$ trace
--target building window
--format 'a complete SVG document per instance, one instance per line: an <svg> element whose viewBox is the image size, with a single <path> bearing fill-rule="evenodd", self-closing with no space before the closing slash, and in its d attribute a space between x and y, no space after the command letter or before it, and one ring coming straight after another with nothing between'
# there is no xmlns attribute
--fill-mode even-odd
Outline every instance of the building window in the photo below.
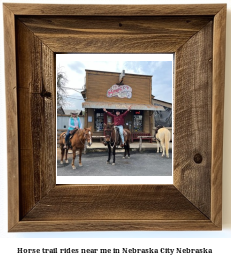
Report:
<svg viewBox="0 0 231 261"><path fill-rule="evenodd" d="M95 130L98 131L103 131L104 118L104 114L102 110L96 110L95 113Z"/></svg>
<svg viewBox="0 0 231 261"><path fill-rule="evenodd" d="M172 127L172 109L168 107L164 106L163 106L165 110L166 111L154 111L155 126L157 127L159 125L166 127ZM160 104L156 104L154 105L158 105Z"/></svg>
<svg viewBox="0 0 231 261"><path fill-rule="evenodd" d="M106 114L107 120L106 122L110 124L114 121L113 120L111 116L107 115Z"/></svg>
<svg viewBox="0 0 231 261"><path fill-rule="evenodd" d="M133 131L140 132L144 131L143 130L143 115L142 111L134 111L133 122Z"/></svg>

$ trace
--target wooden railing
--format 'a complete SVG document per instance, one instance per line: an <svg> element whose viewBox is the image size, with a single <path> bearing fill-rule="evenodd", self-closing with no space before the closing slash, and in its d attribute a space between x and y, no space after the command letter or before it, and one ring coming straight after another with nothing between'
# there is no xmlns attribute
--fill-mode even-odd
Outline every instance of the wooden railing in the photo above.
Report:
<svg viewBox="0 0 231 261"><path fill-rule="evenodd" d="M155 136L139 136L136 138L139 138L139 151L143 150L142 149L142 139L151 139L150 143L151 143L154 137Z"/></svg>
<svg viewBox="0 0 231 261"><path fill-rule="evenodd" d="M133 142L135 140L140 140L140 138L141 136L143 140L144 139L151 141L149 142L152 143L152 139L155 137L151 136L150 137L150 133L139 132L135 133L137 132L133 133L132 132L131 138L131 142Z"/></svg>

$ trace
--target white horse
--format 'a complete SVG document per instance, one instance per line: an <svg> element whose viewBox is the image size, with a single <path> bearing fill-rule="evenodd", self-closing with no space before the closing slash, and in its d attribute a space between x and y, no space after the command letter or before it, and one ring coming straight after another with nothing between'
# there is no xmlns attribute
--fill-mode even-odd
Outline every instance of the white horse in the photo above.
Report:
<svg viewBox="0 0 231 261"><path fill-rule="evenodd" d="M157 153L161 152L161 148L162 150L162 157L165 156L165 150L166 152L166 157L169 158L169 148L170 136L170 132L167 128L163 127L164 128L160 128L157 132L156 134L157 146Z"/></svg>

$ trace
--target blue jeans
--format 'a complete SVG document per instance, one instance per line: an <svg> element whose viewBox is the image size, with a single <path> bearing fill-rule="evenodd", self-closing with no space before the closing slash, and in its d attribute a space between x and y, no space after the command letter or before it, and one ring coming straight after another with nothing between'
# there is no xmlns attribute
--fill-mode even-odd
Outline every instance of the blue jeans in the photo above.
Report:
<svg viewBox="0 0 231 261"><path fill-rule="evenodd" d="M72 131L68 129L66 135L65 140L66 144L68 144L70 135L70 131Z"/></svg>
<svg viewBox="0 0 231 261"><path fill-rule="evenodd" d="M124 139L123 130L123 126L121 125L115 127L118 127L120 135L122 142L123 145L124 143Z"/></svg>

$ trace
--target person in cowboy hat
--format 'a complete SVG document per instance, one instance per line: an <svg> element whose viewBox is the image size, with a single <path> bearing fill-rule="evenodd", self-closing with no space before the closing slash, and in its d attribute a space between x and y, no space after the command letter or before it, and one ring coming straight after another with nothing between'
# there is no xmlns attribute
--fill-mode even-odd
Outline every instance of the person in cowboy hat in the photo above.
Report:
<svg viewBox="0 0 231 261"><path fill-rule="evenodd" d="M81 129L81 123L77 113L73 112L72 111L71 116L69 119L69 125L66 135L65 139L65 143L64 147L65 149L69 141L69 138L71 134L70 132L76 129Z"/></svg>
<svg viewBox="0 0 231 261"><path fill-rule="evenodd" d="M119 110L117 110L115 115L109 112L104 108L103 111L107 113L110 116L114 118L114 126L118 127L119 129L120 136L121 138L121 143L122 141L121 147L124 147L124 138L123 131L124 119L127 113L130 111L131 107L130 105L127 110L122 114L121 115Z"/></svg>

